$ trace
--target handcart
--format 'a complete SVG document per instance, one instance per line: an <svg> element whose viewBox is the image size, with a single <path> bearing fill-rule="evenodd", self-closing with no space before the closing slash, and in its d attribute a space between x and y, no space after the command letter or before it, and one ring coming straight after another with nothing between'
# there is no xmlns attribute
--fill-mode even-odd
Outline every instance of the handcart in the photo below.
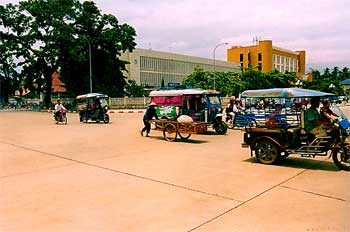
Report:
<svg viewBox="0 0 350 232"><path fill-rule="evenodd" d="M168 120L161 119L157 120L149 120L150 123L154 123L155 125L155 130L163 131L163 136L165 140L170 141L175 141L178 135L182 139L186 140L190 138L191 134L195 134L206 133L207 131L208 123L204 122L180 122L173 120Z"/></svg>

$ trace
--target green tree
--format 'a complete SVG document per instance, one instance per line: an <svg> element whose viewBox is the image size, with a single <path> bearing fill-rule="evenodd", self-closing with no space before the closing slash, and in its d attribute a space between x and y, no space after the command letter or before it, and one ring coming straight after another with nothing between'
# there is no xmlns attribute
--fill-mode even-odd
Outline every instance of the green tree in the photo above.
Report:
<svg viewBox="0 0 350 232"><path fill-rule="evenodd" d="M126 90L127 96L134 97L140 97L145 96L147 95L147 91L145 90L143 86L138 86L135 80L128 80L128 85L126 86Z"/></svg>
<svg viewBox="0 0 350 232"><path fill-rule="evenodd" d="M288 87L293 86L296 79L296 74L291 72L282 73L278 71L273 71L266 73L261 72L256 70L252 67L247 67L249 68L244 69L242 73L228 72L216 72L215 75L216 89L220 91L222 95L226 95L231 96L231 95L238 96L243 91L249 89L280 88ZM195 71L183 80L183 84L194 86L196 88L210 89L213 85L213 73L199 68L198 67Z"/></svg>
<svg viewBox="0 0 350 232"><path fill-rule="evenodd" d="M52 76L55 70L60 70L61 76L67 87L74 95L89 91L89 45L91 45L93 74L93 90L105 93L111 96L123 96L125 87L127 84L122 72L125 68L125 62L118 59L122 52L134 50L135 45L134 38L136 34L134 29L126 24L120 25L115 16L102 14L94 2L86 1L82 3L77 0L27 0L15 5L9 4L1 8L1 26L5 29L1 31L1 45L8 46L11 59L7 57L6 64L9 65L14 57L21 62L16 63L22 67L18 78L25 77L23 83L30 88L34 88L32 84L36 84L38 91L44 88L46 107L50 104ZM16 45L9 46L10 40Z"/></svg>
<svg viewBox="0 0 350 232"><path fill-rule="evenodd" d="M136 44L134 40L136 33L132 27L126 24L120 24L115 16L111 15L102 14L93 2L85 1L80 7L76 17L74 32L77 38L73 38L73 48L67 49L65 53L75 63L81 64L79 68L72 68L68 62L62 67L62 71L67 70L75 78L66 78L67 74L63 76L63 80L68 82L67 86L74 85L74 80L78 75L82 79L77 83L85 83L82 88L75 86L79 93L86 92L89 78L89 43L91 48L93 90L97 92L103 92L111 96L121 97L125 95L125 88L127 85L126 79L121 71L125 70L125 62L118 58L122 52L131 51L135 48Z"/></svg>
<svg viewBox="0 0 350 232"><path fill-rule="evenodd" d="M28 28L28 22L25 16L21 14L16 14L19 10L18 6L11 4L4 6L0 6L0 27L2 27L2 30L0 30L0 102L4 101L7 102L8 100L8 96L14 94L16 89L20 89L20 84L22 81L21 69L23 69L21 60L23 60L26 55L26 49L27 37L23 28Z"/></svg>
<svg viewBox="0 0 350 232"><path fill-rule="evenodd" d="M184 79L182 83L186 85L189 85L195 87L193 88L212 89L213 87L213 76L212 72L205 71L202 69L197 67L196 69L195 67L195 71L185 78Z"/></svg>

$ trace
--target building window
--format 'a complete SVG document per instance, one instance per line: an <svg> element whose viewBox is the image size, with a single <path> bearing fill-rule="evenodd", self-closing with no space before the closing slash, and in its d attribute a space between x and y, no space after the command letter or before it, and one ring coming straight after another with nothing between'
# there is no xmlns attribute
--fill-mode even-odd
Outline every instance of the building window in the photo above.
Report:
<svg viewBox="0 0 350 232"><path fill-rule="evenodd" d="M244 56L241 52L240 57L240 62L243 62Z"/></svg>
<svg viewBox="0 0 350 232"><path fill-rule="evenodd" d="M261 62L262 60L262 53L258 53L258 61Z"/></svg>

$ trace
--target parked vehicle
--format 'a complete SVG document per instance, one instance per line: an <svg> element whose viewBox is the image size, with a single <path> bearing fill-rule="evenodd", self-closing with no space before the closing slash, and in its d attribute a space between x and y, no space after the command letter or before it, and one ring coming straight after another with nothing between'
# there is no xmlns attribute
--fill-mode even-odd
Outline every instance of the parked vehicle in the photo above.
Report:
<svg viewBox="0 0 350 232"><path fill-rule="evenodd" d="M248 90L243 92L242 97L247 103L252 102L257 98L262 99L267 102L274 102L281 105L282 109L277 113L270 108L260 109L250 109L256 112L255 117L257 125L252 127L246 127L245 129L242 147L246 147L251 149L251 156L255 155L258 162L265 164L273 164L284 159L293 153L305 157L327 156L332 157L335 165L344 170L350 171L350 148L349 135L350 137L349 121L346 117L334 103L331 109L340 117L334 120L329 128L330 131L337 134L337 136L332 135L322 136L316 136L306 131L304 127L304 113L307 108L307 104L297 109L290 109L286 103L296 99L299 101L316 97L320 97L325 98L330 97L334 94L312 90L296 88L276 88L274 89ZM269 119L273 119L275 123L271 125L267 123Z"/></svg>
<svg viewBox="0 0 350 232"><path fill-rule="evenodd" d="M109 123L108 106L108 96L104 94L96 93L90 93L88 94L80 95L76 97L77 109L79 113L79 116L80 122L84 122L86 123L89 121Z"/></svg>
<svg viewBox="0 0 350 232"><path fill-rule="evenodd" d="M180 115L187 115L191 117L194 122L206 122L213 127L217 134L225 134L227 130L227 127L225 123L222 119L222 108L220 96L220 93L216 91L205 90L201 89L177 89L175 90L158 90L150 92L151 101L157 103L157 114L159 118L168 119L175 118Z"/></svg>

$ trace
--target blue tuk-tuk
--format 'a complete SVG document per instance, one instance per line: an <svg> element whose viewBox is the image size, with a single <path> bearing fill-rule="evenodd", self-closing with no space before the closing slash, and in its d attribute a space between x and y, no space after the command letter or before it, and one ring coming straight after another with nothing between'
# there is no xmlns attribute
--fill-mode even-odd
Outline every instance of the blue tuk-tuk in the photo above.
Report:
<svg viewBox="0 0 350 232"><path fill-rule="evenodd" d="M255 155L258 162L265 164L271 164L279 162L286 158L291 154L298 154L304 157L327 156L332 157L335 165L344 170L350 171L350 125L349 121L335 103L329 108L335 115L332 119L328 118L322 119L322 113L317 118L315 115L317 108L320 104L320 100L324 100L324 106L329 104L325 101L335 96L333 94L314 90L295 88L275 88L271 89L248 90L243 92L241 96L245 105L245 109L249 118L253 117L256 122L255 126L246 126L242 146L251 148L251 156ZM263 102L264 107L257 107L256 102ZM307 125L315 125L314 131ZM322 126L318 126L321 121L323 120Z"/></svg>
<svg viewBox="0 0 350 232"><path fill-rule="evenodd" d="M80 122L85 122L85 123L89 121L109 123L108 106L108 96L104 94L96 93L87 93L89 94L85 94L77 96L76 99L77 109L79 113L79 116Z"/></svg>

